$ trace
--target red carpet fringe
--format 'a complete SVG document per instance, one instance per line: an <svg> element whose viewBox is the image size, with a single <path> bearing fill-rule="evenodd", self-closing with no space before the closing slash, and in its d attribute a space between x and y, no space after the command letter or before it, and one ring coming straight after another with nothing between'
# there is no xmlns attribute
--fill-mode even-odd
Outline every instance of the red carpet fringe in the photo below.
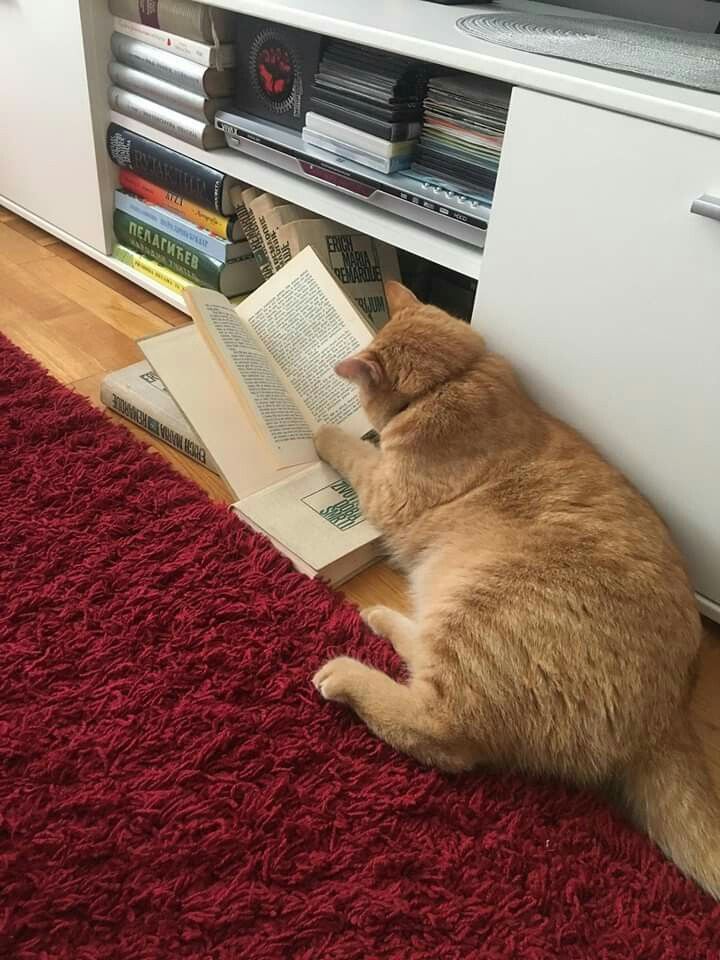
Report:
<svg viewBox="0 0 720 960"><path fill-rule="evenodd" d="M309 685L312 673L331 652L353 651L386 668L398 668L384 642L365 635L355 613L322 585L296 575L282 557L164 463L0 337L0 957L27 960L206 960L372 960L376 958L458 958L717 960L720 955L720 909L599 801L564 788L481 774L454 779L421 769L376 741L342 709L322 703Z"/></svg>

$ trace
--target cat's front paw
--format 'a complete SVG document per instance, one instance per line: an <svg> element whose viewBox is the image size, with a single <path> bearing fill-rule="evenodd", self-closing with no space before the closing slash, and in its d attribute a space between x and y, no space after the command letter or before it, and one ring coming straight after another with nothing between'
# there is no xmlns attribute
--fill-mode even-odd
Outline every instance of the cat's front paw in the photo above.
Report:
<svg viewBox="0 0 720 960"><path fill-rule="evenodd" d="M315 687L324 699L349 703L353 701L353 694L362 683L367 669L361 662L349 657L337 657L327 662L315 674L312 681Z"/></svg>
<svg viewBox="0 0 720 960"><path fill-rule="evenodd" d="M347 437L340 428L334 425L321 425L314 435L314 442L316 450L321 459L332 465L338 450L345 441Z"/></svg>
<svg viewBox="0 0 720 960"><path fill-rule="evenodd" d="M386 606L378 605L360 610L360 617L377 636L386 637L389 631L387 626L389 619L393 616L393 611L389 610Z"/></svg>

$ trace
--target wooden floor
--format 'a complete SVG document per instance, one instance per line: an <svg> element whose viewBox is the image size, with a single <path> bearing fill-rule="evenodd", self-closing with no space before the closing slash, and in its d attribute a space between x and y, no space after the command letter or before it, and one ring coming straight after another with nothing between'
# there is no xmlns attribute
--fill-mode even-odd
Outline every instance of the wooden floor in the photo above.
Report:
<svg viewBox="0 0 720 960"><path fill-rule="evenodd" d="M61 382L99 405L99 386L105 373L143 358L134 340L187 322L186 316L114 272L13 214L0 208L0 331L43 365ZM694 718L716 781L720 790L720 629L709 624L703 652L700 681L693 703ZM344 588L348 598L361 606L382 602L401 610L407 604L403 578L382 564L360 575ZM110 415L219 501L232 502L230 491L219 478L118 417Z"/></svg>

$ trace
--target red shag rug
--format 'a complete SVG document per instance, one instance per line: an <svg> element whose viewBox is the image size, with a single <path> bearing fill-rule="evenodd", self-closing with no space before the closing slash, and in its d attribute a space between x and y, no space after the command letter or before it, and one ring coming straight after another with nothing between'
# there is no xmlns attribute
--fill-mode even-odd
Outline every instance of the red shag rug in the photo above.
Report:
<svg viewBox="0 0 720 960"><path fill-rule="evenodd" d="M274 550L164 463L0 338L0 957L39 960L281 960L372 960L376 958L504 958L581 960L717 960L720 944L720 909L602 804L587 794L482 773L453 779L420 768L379 743L343 710L318 699L309 678L330 653L349 650L391 669L398 668L385 643L366 634L354 611L324 586L296 574Z"/></svg>

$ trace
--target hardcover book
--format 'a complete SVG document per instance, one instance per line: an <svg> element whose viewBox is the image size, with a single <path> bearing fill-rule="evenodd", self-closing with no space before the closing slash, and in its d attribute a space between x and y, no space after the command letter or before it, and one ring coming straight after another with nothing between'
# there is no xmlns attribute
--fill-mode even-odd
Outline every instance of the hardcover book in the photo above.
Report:
<svg viewBox="0 0 720 960"><path fill-rule="evenodd" d="M116 208L113 215L113 227L117 242L160 263L196 284L216 290L229 297L253 290L260 284L261 278L254 258L251 253L241 258L224 263L203 253L188 243L178 240L150 223Z"/></svg>
<svg viewBox="0 0 720 960"><path fill-rule="evenodd" d="M176 293L181 293L187 287L192 284L192 281L146 256L120 243L115 243L112 250L113 257L136 272L161 284Z"/></svg>
<svg viewBox="0 0 720 960"><path fill-rule="evenodd" d="M122 190L115 190L115 208L165 233L224 264L236 260L249 260L254 256L246 240L232 242L218 237L174 213Z"/></svg>
<svg viewBox="0 0 720 960"><path fill-rule="evenodd" d="M203 94L193 92L121 63L110 62L108 72L113 85L183 114L204 124L212 123L218 110L227 108L230 102L228 98L219 98L209 99Z"/></svg>
<svg viewBox="0 0 720 960"><path fill-rule="evenodd" d="M228 97L234 90L234 72L229 70L219 70L203 66L164 50L118 33L113 33L111 40L111 49L116 61L143 73L206 98Z"/></svg>
<svg viewBox="0 0 720 960"><path fill-rule="evenodd" d="M112 110L138 120L198 148L207 150L216 149L225 145L225 138L221 132L205 121L199 121L146 98L113 86L109 88L108 101Z"/></svg>
<svg viewBox="0 0 720 960"><path fill-rule="evenodd" d="M153 183L227 216L234 213L234 207L230 197L230 188L236 181L227 175L204 164L191 159L176 151L155 142L146 137L116 123L110 123L106 135L106 144L109 156L116 165L131 171Z"/></svg>
<svg viewBox="0 0 720 960"><path fill-rule="evenodd" d="M135 195L147 201L177 213L185 219L223 239L237 241L245 239L242 227L235 215L227 217L208 207L199 205L181 195L149 181L127 169L118 169L118 178L120 186Z"/></svg>
<svg viewBox="0 0 720 960"><path fill-rule="evenodd" d="M175 54L200 65L220 69L232 68L235 63L235 43L215 44L192 40L162 29L118 17L113 17L113 31Z"/></svg>
<svg viewBox="0 0 720 960"><path fill-rule="evenodd" d="M110 0L109 7L112 14L123 19L173 33L185 38L209 44L226 42L232 40L234 27L234 15L230 12L214 6L188 0Z"/></svg>

